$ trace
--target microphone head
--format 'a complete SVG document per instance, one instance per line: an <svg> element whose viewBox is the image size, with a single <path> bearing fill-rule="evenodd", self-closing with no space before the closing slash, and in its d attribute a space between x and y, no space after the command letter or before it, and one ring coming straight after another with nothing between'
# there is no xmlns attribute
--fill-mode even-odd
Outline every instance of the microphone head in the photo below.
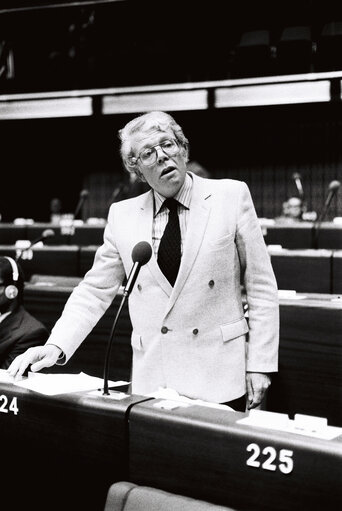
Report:
<svg viewBox="0 0 342 511"><path fill-rule="evenodd" d="M152 253L152 249L151 245L147 242L145 241L141 241L135 245L132 251L132 259L134 263L137 262L141 264L139 265L144 265L150 260Z"/></svg>
<svg viewBox="0 0 342 511"><path fill-rule="evenodd" d="M89 191L85 189L80 192L80 197L83 198L87 198L89 194Z"/></svg>
<svg viewBox="0 0 342 511"><path fill-rule="evenodd" d="M295 172L292 174L292 178L295 180L297 179L301 179L301 175L297 172Z"/></svg>
<svg viewBox="0 0 342 511"><path fill-rule="evenodd" d="M340 181L336 180L332 180L334 181L331 181L329 185L329 189L330 191L334 191L338 189L339 188L341 184Z"/></svg>
<svg viewBox="0 0 342 511"><path fill-rule="evenodd" d="M42 236L44 238L46 238L51 237L55 235L55 231L54 231L51 229L47 229L43 231Z"/></svg>

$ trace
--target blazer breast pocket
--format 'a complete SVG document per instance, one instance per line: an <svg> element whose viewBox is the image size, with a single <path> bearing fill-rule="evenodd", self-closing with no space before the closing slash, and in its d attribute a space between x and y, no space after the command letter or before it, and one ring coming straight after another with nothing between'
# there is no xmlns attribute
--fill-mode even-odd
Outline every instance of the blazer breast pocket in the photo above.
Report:
<svg viewBox="0 0 342 511"><path fill-rule="evenodd" d="M216 250L222 248L226 248L231 245L234 241L235 237L233 233L229 234L214 240L210 240L209 244L209 249L212 250Z"/></svg>

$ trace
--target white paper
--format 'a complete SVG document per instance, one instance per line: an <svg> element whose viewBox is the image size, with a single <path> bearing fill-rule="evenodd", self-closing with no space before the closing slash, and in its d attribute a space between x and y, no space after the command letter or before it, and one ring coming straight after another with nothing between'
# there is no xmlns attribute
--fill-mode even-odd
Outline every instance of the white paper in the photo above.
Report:
<svg viewBox="0 0 342 511"><path fill-rule="evenodd" d="M10 375L8 374L7 370L3 369L0 369L0 382L3 383L12 383L14 382L14 378Z"/></svg>
<svg viewBox="0 0 342 511"><path fill-rule="evenodd" d="M312 421L294 420L289 419L287 415L260 410L251 410L249 416L237 421L237 424L260 427L264 429L270 429L312 437L321 439L330 440L342 435L342 428L324 425L322 420L314 420L319 418L312 417ZM315 429L312 427L312 424L321 425ZM302 418L305 416L298 416Z"/></svg>
<svg viewBox="0 0 342 511"><path fill-rule="evenodd" d="M159 388L158 390L151 393L147 394L148 397L153 397L157 399L162 399L167 401L166 405L160 408L165 408L172 409L170 402L185 403L189 405L196 405L209 407L219 409L234 411L231 407L217 403L210 402L197 399L192 399L185 396L179 394L176 390L169 388Z"/></svg>
<svg viewBox="0 0 342 511"><path fill-rule="evenodd" d="M281 299L289 299L293 300L302 299L306 298L306 295L300 294L299 294L294 290L278 289L278 297Z"/></svg>
<svg viewBox="0 0 342 511"><path fill-rule="evenodd" d="M90 376L82 372L78 374L72 374L60 373L52 374L35 373L29 372L28 377L20 380L11 380L14 385L38 392L47 395L54 395L75 392L99 389L103 386L103 379L101 378ZM128 384L130 382L122 381L108 381L109 388Z"/></svg>

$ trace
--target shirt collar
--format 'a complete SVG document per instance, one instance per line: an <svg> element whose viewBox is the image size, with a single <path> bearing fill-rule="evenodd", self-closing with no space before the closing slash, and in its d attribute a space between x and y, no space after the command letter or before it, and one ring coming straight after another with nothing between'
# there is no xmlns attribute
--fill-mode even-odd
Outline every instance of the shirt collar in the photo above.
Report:
<svg viewBox="0 0 342 511"><path fill-rule="evenodd" d="M191 175L187 173L183 184L180 189L177 193L173 198L177 200L184 208L189 209L190 207L192 186L193 182ZM154 190L154 200L155 210L154 217L159 213L162 206L166 198L158 192Z"/></svg>

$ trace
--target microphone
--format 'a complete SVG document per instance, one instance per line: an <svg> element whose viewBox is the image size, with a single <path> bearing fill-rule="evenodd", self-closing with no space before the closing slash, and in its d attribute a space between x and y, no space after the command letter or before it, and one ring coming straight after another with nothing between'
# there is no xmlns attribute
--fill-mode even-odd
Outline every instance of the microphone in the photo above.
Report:
<svg viewBox="0 0 342 511"><path fill-rule="evenodd" d="M150 244L144 240L135 245L132 251L132 255L133 265L129 275L124 289L123 296L116 315L112 328L107 348L105 360L103 377L104 381L103 391L103 395L110 395L108 387L108 375L110 356L111 349L116 325L127 296L130 294L133 288L137 277L142 266L146 264L150 260L152 253L152 248Z"/></svg>
<svg viewBox="0 0 342 511"><path fill-rule="evenodd" d="M133 266L131 270L125 287L123 292L125 296L128 296L132 290L141 267L147 263L150 259L152 254L152 249L150 244L144 241L140 242L133 248L132 253Z"/></svg>
<svg viewBox="0 0 342 511"><path fill-rule="evenodd" d="M55 231L54 231L51 229L45 229L40 236L31 242L29 246L21 250L19 254L18 253L15 259L17 261L19 261L20 260L24 252L30 249L35 245L41 241L45 240L47 238L52 237L55 235Z"/></svg>
<svg viewBox="0 0 342 511"><path fill-rule="evenodd" d="M88 198L89 194L88 190L85 189L81 191L79 196L79 200L74 213L74 217L73 218L75 219L80 211L86 199Z"/></svg>
<svg viewBox="0 0 342 511"><path fill-rule="evenodd" d="M296 187L298 191L299 196L303 199L304 195L304 192L301 180L301 175L297 172L296 172L292 174L292 177L295 182Z"/></svg>
<svg viewBox="0 0 342 511"><path fill-rule="evenodd" d="M318 235L321 224L327 212L331 202L334 196L337 192L341 184L339 180L334 180L329 183L328 189L328 193L322 210L318 218L313 226L313 248L318 248Z"/></svg>

